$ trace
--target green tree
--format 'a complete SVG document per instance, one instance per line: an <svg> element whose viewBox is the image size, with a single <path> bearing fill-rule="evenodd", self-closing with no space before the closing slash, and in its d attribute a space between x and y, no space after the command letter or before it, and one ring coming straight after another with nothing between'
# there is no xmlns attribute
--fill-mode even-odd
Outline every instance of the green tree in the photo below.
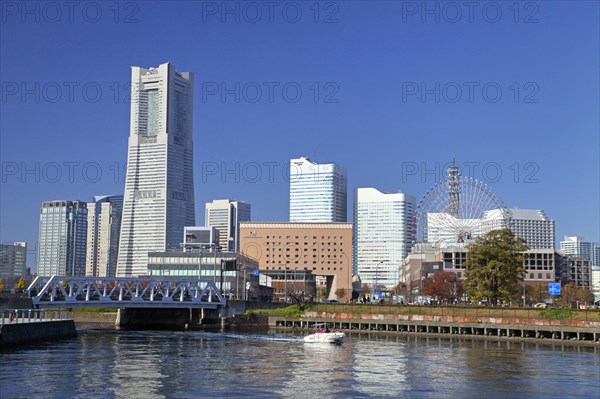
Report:
<svg viewBox="0 0 600 399"><path fill-rule="evenodd" d="M509 300L518 291L525 272L522 252L528 249L523 239L515 236L510 229L492 230L491 232L477 238L467 255L464 288L472 301L479 301L484 300L494 305L498 300Z"/></svg>

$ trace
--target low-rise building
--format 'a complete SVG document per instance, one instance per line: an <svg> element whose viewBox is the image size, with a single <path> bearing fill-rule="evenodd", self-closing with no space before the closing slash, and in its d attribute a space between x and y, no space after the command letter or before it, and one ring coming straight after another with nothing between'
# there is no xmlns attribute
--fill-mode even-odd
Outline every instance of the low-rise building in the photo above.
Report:
<svg viewBox="0 0 600 399"><path fill-rule="evenodd" d="M259 269L268 273L275 271L281 271L286 276L290 273L310 276L301 272L305 271L310 272L319 286L318 299L338 300L346 302L351 299L352 281L352 223L318 223L240 222L241 250L242 255L255 260L258 264ZM311 280L306 280L308 285Z"/></svg>
<svg viewBox="0 0 600 399"><path fill-rule="evenodd" d="M179 278L211 279L225 296L232 299L260 300L267 301L272 300L272 290L269 286L269 281L265 278L265 285L261 287L257 261L235 252L222 252L214 251L173 252L149 252L148 257L148 272L150 276L165 276Z"/></svg>
<svg viewBox="0 0 600 399"><path fill-rule="evenodd" d="M465 278L466 264L471 243L438 246L428 243L416 243L412 251L402 264L400 270L400 280L405 286L409 301L413 301L415 297L422 295L422 290L425 280L429 274L439 270L455 273L457 280L462 282ZM554 249L532 249L524 252L523 265L525 269L525 284L530 285L553 282L561 274L556 272L557 268L557 259L559 255Z"/></svg>

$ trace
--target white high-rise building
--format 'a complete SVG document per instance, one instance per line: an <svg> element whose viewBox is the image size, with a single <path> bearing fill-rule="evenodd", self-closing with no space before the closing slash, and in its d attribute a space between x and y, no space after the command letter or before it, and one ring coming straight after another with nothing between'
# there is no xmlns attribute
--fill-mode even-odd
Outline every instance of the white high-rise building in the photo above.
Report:
<svg viewBox="0 0 600 399"><path fill-rule="evenodd" d="M363 282L372 286L385 287L390 289L398 284L399 270L400 266L410 251L416 236L415 223L415 212L416 202L415 197L402 193L388 193L372 188L359 188L355 190L354 203L353 238L353 264L354 272L358 274Z"/></svg>
<svg viewBox="0 0 600 399"><path fill-rule="evenodd" d="M148 252L179 248L184 227L195 225L192 134L193 112L193 74L189 72L177 72L173 64L165 63L156 68L132 67L131 116L127 169L117 269L117 276L135 276L147 274Z"/></svg>
<svg viewBox="0 0 600 399"><path fill-rule="evenodd" d="M555 249L555 224L554 220L549 219L543 210L512 208L510 210L511 215L509 227L517 237L521 237L526 241L526 245L531 249Z"/></svg>
<svg viewBox="0 0 600 399"><path fill-rule="evenodd" d="M205 225L216 228L219 233L219 245L222 251L239 251L239 222L251 221L251 205L240 201L225 199L220 200L214 200L206 204L205 209Z"/></svg>
<svg viewBox="0 0 600 399"><path fill-rule="evenodd" d="M486 233L491 230L497 229L510 228L516 237L524 238L529 249L554 249L555 245L555 222L547 217L543 210L512 208L507 212L497 209L486 211L482 220L482 233Z"/></svg>
<svg viewBox="0 0 600 399"><path fill-rule="evenodd" d="M103 277L114 277L116 273L117 260L119 245L119 238L122 212L123 196L117 195L115 196L95 196L93 202L87 204L88 209L86 267L86 276Z"/></svg>
<svg viewBox="0 0 600 399"><path fill-rule="evenodd" d="M325 164L319 164L306 157L290 160L290 222L347 222L347 174L346 169L333 163Z"/></svg>
<svg viewBox="0 0 600 399"><path fill-rule="evenodd" d="M38 274L42 276L61 275L81 276L85 275L87 227L87 203L80 201L56 200L43 202L40 211L38 257Z"/></svg>

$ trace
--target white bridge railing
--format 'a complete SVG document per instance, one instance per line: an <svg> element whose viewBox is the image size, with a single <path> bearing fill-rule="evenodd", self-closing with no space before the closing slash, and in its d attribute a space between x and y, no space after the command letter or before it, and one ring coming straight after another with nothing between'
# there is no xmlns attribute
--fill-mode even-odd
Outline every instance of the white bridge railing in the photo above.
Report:
<svg viewBox="0 0 600 399"><path fill-rule="evenodd" d="M38 276L31 284L27 290L32 298L34 307L39 308L87 308L102 307L125 308L207 308L214 309L221 305L226 305L226 301L212 280L203 280L158 278L114 278L55 276L48 277Z"/></svg>

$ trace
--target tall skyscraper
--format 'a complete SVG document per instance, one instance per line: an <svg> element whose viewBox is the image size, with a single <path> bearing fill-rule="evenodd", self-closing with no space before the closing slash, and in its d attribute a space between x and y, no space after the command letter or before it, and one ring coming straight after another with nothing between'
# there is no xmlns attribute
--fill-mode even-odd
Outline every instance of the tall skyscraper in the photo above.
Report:
<svg viewBox="0 0 600 399"><path fill-rule="evenodd" d="M86 270L86 276L107 277L114 277L116 273L117 260L119 245L119 238L122 212L123 196L98 196L94 197L94 202L88 203L88 208Z"/></svg>
<svg viewBox="0 0 600 399"><path fill-rule="evenodd" d="M26 262L27 248L27 243L23 242L17 242L10 244L0 244L0 278L5 282L5 287L9 288L8 285L14 286L14 284L21 276L25 277L27 270Z"/></svg>
<svg viewBox="0 0 600 399"><path fill-rule="evenodd" d="M290 222L347 222L347 174L346 169L333 163L325 164L319 164L306 157L290 160Z"/></svg>
<svg viewBox="0 0 600 399"><path fill-rule="evenodd" d="M354 200L353 243L353 269L361 278L362 282L372 286L384 286L389 289L397 285L400 266L410 251L416 237L415 222L415 214L416 202L415 197L402 193L388 193L372 188L357 188L355 192Z"/></svg>
<svg viewBox="0 0 600 399"><path fill-rule="evenodd" d="M251 221L251 205L240 201L225 199L220 200L215 200L206 204L205 209L205 226L216 227L219 232L219 245L222 251L239 251L239 222Z"/></svg>
<svg viewBox="0 0 600 399"><path fill-rule="evenodd" d="M43 202L40 213L38 248L38 274L42 276L60 275L83 276L85 272L87 228L87 203L80 201L57 200Z"/></svg>
<svg viewBox="0 0 600 399"><path fill-rule="evenodd" d="M135 276L147 274L147 262L148 252L179 248L184 226L195 226L193 171L192 121L193 117L193 74L189 72L177 72L173 64L165 63L156 68L132 67L131 116L127 168L117 268L117 276Z"/></svg>

